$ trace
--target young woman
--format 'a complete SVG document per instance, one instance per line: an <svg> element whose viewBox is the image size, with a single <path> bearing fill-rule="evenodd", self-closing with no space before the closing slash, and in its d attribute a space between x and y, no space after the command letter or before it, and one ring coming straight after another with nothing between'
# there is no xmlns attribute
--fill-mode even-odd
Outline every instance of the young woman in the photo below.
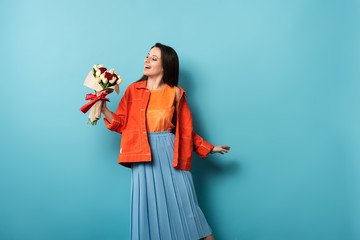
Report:
<svg viewBox="0 0 360 240"><path fill-rule="evenodd" d="M186 94L184 90L178 86L179 64L177 53L170 47L157 43L151 49L144 62L143 76L137 81L129 85L120 101L116 113L111 112L104 101L102 112L105 116L104 120L108 129L122 134L118 164L131 168L131 239L149 240L162 239L168 240L175 239L183 240L204 239L214 239L211 229L207 222L205 217L198 204L192 176L190 171L193 151L204 159L208 154L229 152L230 147L225 145L215 146L205 141L193 131L193 126L191 113L185 98Z"/></svg>

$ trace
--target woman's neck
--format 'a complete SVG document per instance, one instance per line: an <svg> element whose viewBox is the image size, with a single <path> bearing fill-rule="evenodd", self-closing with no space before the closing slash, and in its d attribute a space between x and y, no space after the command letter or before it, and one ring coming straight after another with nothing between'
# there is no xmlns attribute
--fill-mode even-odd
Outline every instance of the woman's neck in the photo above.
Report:
<svg viewBox="0 0 360 240"><path fill-rule="evenodd" d="M148 77L147 82L147 88L153 90L161 89L164 85L164 83L162 79L162 76L159 76L155 77Z"/></svg>

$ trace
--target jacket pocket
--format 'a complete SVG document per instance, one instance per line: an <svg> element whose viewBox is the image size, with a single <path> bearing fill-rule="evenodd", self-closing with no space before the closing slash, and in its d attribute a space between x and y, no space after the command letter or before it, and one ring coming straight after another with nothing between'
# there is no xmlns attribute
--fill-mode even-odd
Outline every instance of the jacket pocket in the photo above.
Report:
<svg viewBox="0 0 360 240"><path fill-rule="evenodd" d="M121 139L120 154L124 154L140 152L141 150L140 130L138 129L134 129L136 130L129 130L123 131Z"/></svg>

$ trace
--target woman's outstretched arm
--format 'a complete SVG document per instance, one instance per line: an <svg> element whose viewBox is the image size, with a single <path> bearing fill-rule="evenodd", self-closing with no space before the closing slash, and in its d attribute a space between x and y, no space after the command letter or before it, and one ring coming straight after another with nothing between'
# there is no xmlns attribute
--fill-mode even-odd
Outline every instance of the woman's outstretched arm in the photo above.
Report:
<svg viewBox="0 0 360 240"><path fill-rule="evenodd" d="M225 151L227 154L230 149L230 146L224 145L214 146L206 141L201 137L193 131L192 136L193 134L194 149L195 151L200 157L205 158L209 153L213 154L215 153L219 153L224 154ZM178 108L180 97L180 89L176 87L175 102L175 107L176 105L174 117L176 123L176 115L178 112Z"/></svg>

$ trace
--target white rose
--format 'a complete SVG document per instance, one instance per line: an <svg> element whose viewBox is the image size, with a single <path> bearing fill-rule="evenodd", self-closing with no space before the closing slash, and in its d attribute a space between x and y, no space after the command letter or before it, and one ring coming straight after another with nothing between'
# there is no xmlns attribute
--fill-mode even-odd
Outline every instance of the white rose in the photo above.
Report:
<svg viewBox="0 0 360 240"><path fill-rule="evenodd" d="M97 72L97 65L93 65L93 67Z"/></svg>
<svg viewBox="0 0 360 240"><path fill-rule="evenodd" d="M110 84L114 84L116 80L113 78L110 80L109 81Z"/></svg>
<svg viewBox="0 0 360 240"><path fill-rule="evenodd" d="M99 67L97 68L102 68L104 66L101 64L97 66Z"/></svg>
<svg viewBox="0 0 360 240"><path fill-rule="evenodd" d="M116 83L117 84L119 85L121 83L123 79L119 78Z"/></svg>
<svg viewBox="0 0 360 240"><path fill-rule="evenodd" d="M99 69L98 71L97 69L96 74L97 77L101 75L101 71Z"/></svg>
<svg viewBox="0 0 360 240"><path fill-rule="evenodd" d="M108 79L106 78L104 78L103 81L104 84L108 83Z"/></svg>
<svg viewBox="0 0 360 240"><path fill-rule="evenodd" d="M105 73L102 73L100 76L100 77L103 81L105 78Z"/></svg>
<svg viewBox="0 0 360 240"><path fill-rule="evenodd" d="M112 69L109 71L112 75L114 73L114 69Z"/></svg>
<svg viewBox="0 0 360 240"><path fill-rule="evenodd" d="M102 80L99 78L97 78L98 83L100 83Z"/></svg>

